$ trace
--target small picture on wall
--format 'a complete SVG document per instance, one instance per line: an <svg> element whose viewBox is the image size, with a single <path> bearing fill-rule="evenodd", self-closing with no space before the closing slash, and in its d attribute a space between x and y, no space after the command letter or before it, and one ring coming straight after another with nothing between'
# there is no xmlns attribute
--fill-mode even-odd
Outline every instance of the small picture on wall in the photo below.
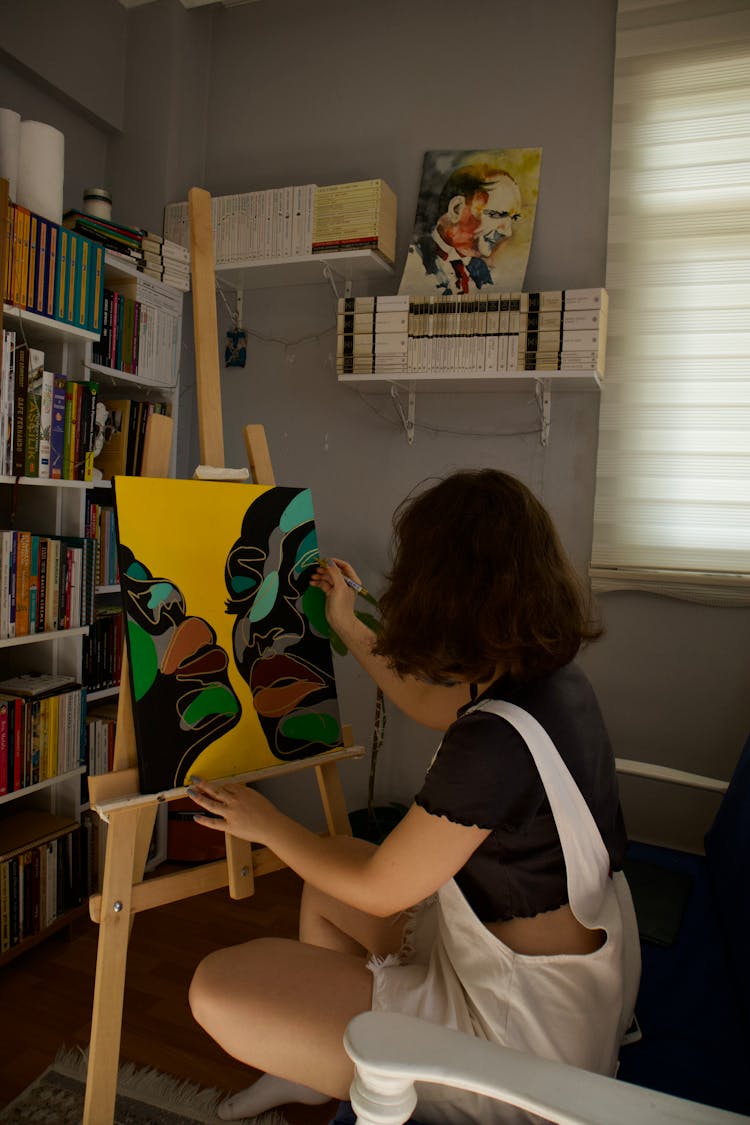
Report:
<svg viewBox="0 0 750 1125"><path fill-rule="evenodd" d="M478 150L437 150L425 152L413 234L399 290L402 294L450 296L481 291L522 291L532 238L539 187L542 148Z"/></svg>

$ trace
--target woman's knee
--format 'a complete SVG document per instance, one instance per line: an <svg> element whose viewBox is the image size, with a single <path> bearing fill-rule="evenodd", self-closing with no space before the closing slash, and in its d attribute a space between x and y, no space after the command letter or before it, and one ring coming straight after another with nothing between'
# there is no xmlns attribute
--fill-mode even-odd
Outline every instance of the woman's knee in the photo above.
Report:
<svg viewBox="0 0 750 1125"><path fill-rule="evenodd" d="M254 957L262 954L262 947L273 939L258 939L240 946L229 947L217 950L206 956L198 965L194 973L189 989L189 1004L195 1019L204 1027L217 1015L222 1016L235 993L239 973L246 971Z"/></svg>

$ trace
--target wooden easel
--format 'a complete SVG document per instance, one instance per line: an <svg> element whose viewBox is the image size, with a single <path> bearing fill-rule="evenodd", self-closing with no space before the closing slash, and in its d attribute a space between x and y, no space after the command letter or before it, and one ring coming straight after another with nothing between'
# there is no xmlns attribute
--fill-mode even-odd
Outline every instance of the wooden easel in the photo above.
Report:
<svg viewBox="0 0 750 1125"><path fill-rule="evenodd" d="M136 913L226 886L234 899L252 895L255 877L280 869L285 865L270 851L226 835L226 859L142 881L158 805L184 795L184 789L156 795L140 794L127 658L124 654L117 722L113 772L88 779L91 805L108 825L101 893L90 898L90 915L100 925L83 1125L110 1125L114 1120L127 954L130 931ZM223 468L224 464L214 273L213 240L210 195L194 187L189 194L197 393L201 464ZM314 767L329 834L352 835L337 766L343 758L363 756L363 747L352 746L351 732L345 727L344 748L299 762L289 762L242 776L246 781ZM144 445L143 475L168 477L173 422L165 416L151 415ZM275 482L263 426L249 425L243 430L248 458L255 483L271 485Z"/></svg>

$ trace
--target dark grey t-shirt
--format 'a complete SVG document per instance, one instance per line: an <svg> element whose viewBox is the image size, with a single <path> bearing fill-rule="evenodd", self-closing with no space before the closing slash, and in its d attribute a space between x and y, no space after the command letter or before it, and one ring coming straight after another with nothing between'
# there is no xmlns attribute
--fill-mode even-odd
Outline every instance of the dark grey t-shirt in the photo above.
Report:
<svg viewBox="0 0 750 1125"><path fill-rule="evenodd" d="M568 903L565 866L556 826L534 761L523 739L509 723L491 712L466 713L464 708L447 731L415 802L432 815L443 815L455 822L493 830L456 876L456 881L480 920L490 922L532 916ZM626 842L612 750L594 692L581 668L572 663L547 676L522 685L505 676L490 686L476 702L489 698L507 700L529 712L548 733L591 810L608 851L613 871L621 868Z"/></svg>

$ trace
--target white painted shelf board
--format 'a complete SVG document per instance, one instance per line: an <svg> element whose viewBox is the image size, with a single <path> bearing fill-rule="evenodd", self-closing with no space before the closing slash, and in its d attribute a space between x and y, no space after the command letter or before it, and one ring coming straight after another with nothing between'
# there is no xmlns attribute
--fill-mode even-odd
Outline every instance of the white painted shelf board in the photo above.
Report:
<svg viewBox="0 0 750 1125"><path fill-rule="evenodd" d="M19 484L26 486L36 486L45 488L67 488L88 489L92 487L92 482L86 481L75 480L42 478L22 476L18 478ZM13 476L0 476L0 485L14 484L17 479Z"/></svg>
<svg viewBox="0 0 750 1125"><path fill-rule="evenodd" d="M237 289L251 289L321 283L327 280L324 270L327 266L332 274L344 281L381 279L393 273L393 267L378 252L371 250L357 250L326 254L314 254L288 258L271 258L255 259L232 263L217 263L215 268L216 276Z"/></svg>
<svg viewBox="0 0 750 1125"><path fill-rule="evenodd" d="M111 699L117 697L120 691L120 685L110 687L87 692L87 703L93 703L102 700Z"/></svg>
<svg viewBox="0 0 750 1125"><path fill-rule="evenodd" d="M138 375L111 368L95 363L90 363L90 373L100 379L109 381L114 385L121 385L126 384L137 388L156 389L166 393L175 389L175 384L169 385L145 379Z"/></svg>
<svg viewBox="0 0 750 1125"><path fill-rule="evenodd" d="M80 636L87 635L89 630L87 626L62 630L53 630L37 633L24 635L19 637L0 639L0 649L30 644L40 643Z"/></svg>
<svg viewBox="0 0 750 1125"><path fill-rule="evenodd" d="M381 374L340 374L337 379L342 384L355 387L364 392L378 393L389 392L392 386L423 392L498 392L515 389L528 390L541 381L551 388L569 391L595 391L601 388L601 376L592 371L524 371L520 372L409 372L387 377Z"/></svg>
<svg viewBox="0 0 750 1125"><path fill-rule="evenodd" d="M77 767L76 769L44 780L38 783L15 790L7 794L0 796L0 804L6 803L23 796L49 788L58 785L84 773L86 767Z"/></svg>
<svg viewBox="0 0 750 1125"><path fill-rule="evenodd" d="M30 327L34 345L57 342L67 339L95 341L99 339L98 333L91 332L66 323L6 304L3 305L3 318L16 320L25 327Z"/></svg>

